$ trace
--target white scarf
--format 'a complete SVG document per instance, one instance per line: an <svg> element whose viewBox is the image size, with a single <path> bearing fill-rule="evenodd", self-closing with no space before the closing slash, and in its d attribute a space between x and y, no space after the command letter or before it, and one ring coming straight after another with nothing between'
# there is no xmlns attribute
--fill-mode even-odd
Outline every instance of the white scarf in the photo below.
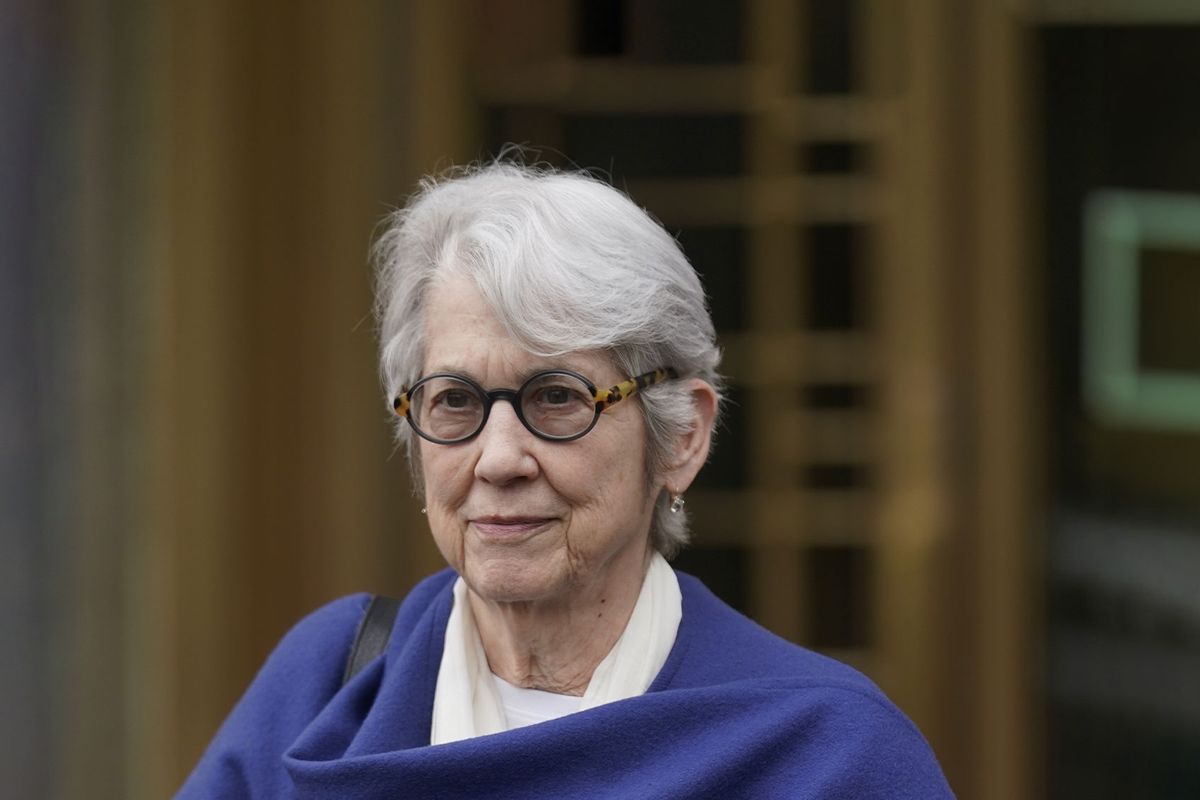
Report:
<svg viewBox="0 0 1200 800"><path fill-rule="evenodd" d="M595 669L580 706L580 711L645 693L663 665L674 643L682 615L682 600L676 576L663 557L656 552L652 556L638 599L623 633L606 656ZM436 685L431 732L431 744L441 744L509 730L470 606L465 582L459 576L453 588L454 603L447 625L444 648Z"/></svg>

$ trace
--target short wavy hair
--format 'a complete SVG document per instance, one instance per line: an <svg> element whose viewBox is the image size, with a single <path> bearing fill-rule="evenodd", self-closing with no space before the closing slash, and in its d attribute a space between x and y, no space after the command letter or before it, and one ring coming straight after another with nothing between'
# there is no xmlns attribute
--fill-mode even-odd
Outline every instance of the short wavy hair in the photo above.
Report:
<svg viewBox="0 0 1200 800"><path fill-rule="evenodd" d="M681 377L698 377L710 383L721 398L720 353L701 281L673 237L625 194L589 174L503 161L456 170L440 178L426 178L404 207L390 215L374 249L381 380L389 399L420 376L425 353L425 300L436 275L456 274L471 277L510 335L535 355L550 356L582 351L605 351L623 374L633 376L663 366L675 367ZM670 462L672 441L692 424L692 395L680 382L668 381L639 393L648 435L644 460L648 478ZM651 530L652 545L665 556L672 557L690 537L686 513L669 513L670 500L665 491L657 498ZM423 489L418 450L410 427L396 419L396 438L404 446L418 491Z"/></svg>

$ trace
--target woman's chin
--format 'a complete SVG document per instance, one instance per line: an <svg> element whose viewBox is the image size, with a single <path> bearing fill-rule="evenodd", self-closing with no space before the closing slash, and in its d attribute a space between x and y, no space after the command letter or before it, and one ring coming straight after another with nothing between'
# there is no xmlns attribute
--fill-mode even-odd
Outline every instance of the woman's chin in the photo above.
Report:
<svg viewBox="0 0 1200 800"><path fill-rule="evenodd" d="M513 556L490 558L468 562L463 576L469 588L483 600L499 603L529 603L547 600L560 595L569 588L569 577L564 565L549 563L544 559L532 563Z"/></svg>

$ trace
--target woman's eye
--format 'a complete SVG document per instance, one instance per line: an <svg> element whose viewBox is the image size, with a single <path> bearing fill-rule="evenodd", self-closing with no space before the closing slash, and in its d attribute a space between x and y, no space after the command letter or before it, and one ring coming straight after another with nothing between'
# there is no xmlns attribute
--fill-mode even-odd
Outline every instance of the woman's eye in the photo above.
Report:
<svg viewBox="0 0 1200 800"><path fill-rule="evenodd" d="M541 406L554 408L569 407L587 403L587 399L574 389L566 386L546 386L541 388L536 392L535 399Z"/></svg>
<svg viewBox="0 0 1200 800"><path fill-rule="evenodd" d="M434 400L434 406L454 410L468 409L474 406L477 401L473 393L465 390L455 389L442 391Z"/></svg>

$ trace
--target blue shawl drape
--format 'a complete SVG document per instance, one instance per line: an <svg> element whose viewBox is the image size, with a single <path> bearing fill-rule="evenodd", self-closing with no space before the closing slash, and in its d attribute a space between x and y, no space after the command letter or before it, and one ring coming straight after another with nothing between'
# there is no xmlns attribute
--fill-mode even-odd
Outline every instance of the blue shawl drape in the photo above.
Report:
<svg viewBox="0 0 1200 800"><path fill-rule="evenodd" d="M387 652L343 687L341 677L349 647L368 600L364 594L335 601L302 621L283 639L220 730L177 797L182 798L345 798L351 800L410 798L944 798L953 797L933 755L915 726L863 675L846 666L778 638L721 602L693 577L679 573L684 615L669 659L646 694L542 724L446 745L429 746L433 697L455 574L447 569L423 581L403 602Z"/></svg>

